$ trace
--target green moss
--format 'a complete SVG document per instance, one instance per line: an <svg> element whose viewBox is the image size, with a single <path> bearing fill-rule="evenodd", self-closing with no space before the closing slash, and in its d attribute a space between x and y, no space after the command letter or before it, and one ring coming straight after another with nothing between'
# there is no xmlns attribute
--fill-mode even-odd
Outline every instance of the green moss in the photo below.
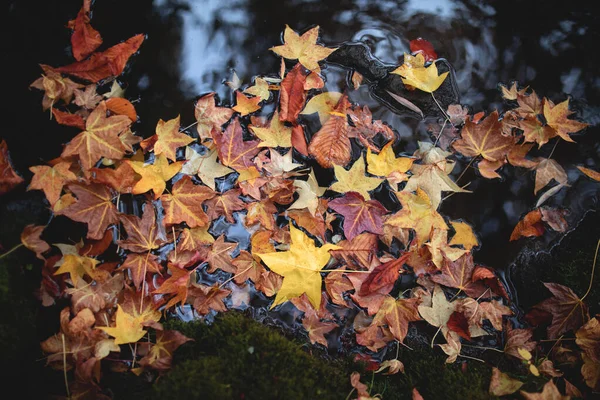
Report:
<svg viewBox="0 0 600 400"><path fill-rule="evenodd" d="M177 354L175 360L176 367L154 386L155 397L163 399L178 398L243 399L337 399L342 398L350 391L349 376L345 363L329 362L307 353L301 349L302 345L286 338L274 328L270 328L234 312L222 314L211 327L199 322L188 323L172 322L169 328L178 329L190 337L194 337L196 341L186 344Z"/></svg>
<svg viewBox="0 0 600 400"><path fill-rule="evenodd" d="M491 368L485 364L476 362L445 364L446 356L440 353L438 349L432 349L428 347L424 347L415 350L401 349L399 359L405 364L405 374L399 373L395 375L388 375L376 374L373 380L373 385L370 395L381 394L384 400L406 399L411 397L412 389L416 388L425 399L478 399L491 399L496 398L488 394L489 383L491 376ZM361 381L368 384L372 378L371 373L365 373Z"/></svg>

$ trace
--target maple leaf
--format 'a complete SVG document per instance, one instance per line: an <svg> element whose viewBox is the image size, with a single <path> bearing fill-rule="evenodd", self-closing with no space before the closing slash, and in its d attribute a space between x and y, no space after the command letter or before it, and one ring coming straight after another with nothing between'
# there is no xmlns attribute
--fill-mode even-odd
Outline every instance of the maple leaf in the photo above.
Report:
<svg viewBox="0 0 600 400"><path fill-rule="evenodd" d="M364 231L378 234L383 234L383 225L382 216L388 212L386 208L379 202L375 200L365 201L364 197L359 193L355 192L347 192L343 197L335 199L329 202L329 207L344 217L343 227L345 236L348 240L352 240L356 236Z"/></svg>
<svg viewBox="0 0 600 400"><path fill-rule="evenodd" d="M448 230L438 229L434 229L431 235L430 242L426 244L431 255L431 260L437 268L441 268L444 259L455 261L463 255L466 251L462 249L452 247L448 244L447 237Z"/></svg>
<svg viewBox="0 0 600 400"><path fill-rule="evenodd" d="M523 135L525 139L525 142L534 142L538 143L538 148L545 144L551 139L557 135L556 131L548 125L542 125L537 116L532 116L518 122L519 129L523 130Z"/></svg>
<svg viewBox="0 0 600 400"><path fill-rule="evenodd" d="M349 127L345 113L349 105L347 96L342 96L330 118L312 138L308 150L310 155L314 156L318 163L325 168L330 168L336 165L344 166L351 160L351 145L348 133ZM343 116L337 114L343 114Z"/></svg>
<svg viewBox="0 0 600 400"><path fill-rule="evenodd" d="M394 173L399 173L403 174L409 170L413 164L414 159L406 157L396 157L395 153L392 147L394 141L390 141L382 148L379 154L373 154L371 148L367 148L367 171L371 174L384 177L387 177Z"/></svg>
<svg viewBox="0 0 600 400"><path fill-rule="evenodd" d="M588 124L573 120L568 119L568 117L575 112L569 111L569 99L566 100L556 105L552 101L545 99L543 107L543 114L548 125L556 131L556 134L566 141L573 142L569 134L577 132L590 125Z"/></svg>
<svg viewBox="0 0 600 400"><path fill-rule="evenodd" d="M319 118L321 125L324 125L330 117L335 108L342 96L342 93L336 92L324 92L314 96L307 102L305 108L299 113L303 115L309 115L314 113L318 113Z"/></svg>
<svg viewBox="0 0 600 400"><path fill-rule="evenodd" d="M188 161L183 166L181 172L188 175L197 175L202 181L206 185L215 191L215 178L222 177L235 171L223 165L217 161L217 150L213 149L202 155L198 153L190 147L186 147L186 151L185 156Z"/></svg>
<svg viewBox="0 0 600 400"><path fill-rule="evenodd" d="M69 26L73 31L71 38L71 43L73 55L76 60L80 61L85 58L99 47L102 43L102 39L100 33L93 28L90 24L90 2L84 2L84 4L74 20L69 21Z"/></svg>
<svg viewBox="0 0 600 400"><path fill-rule="evenodd" d="M477 298L485 293L487 289L481 282L473 282L472 277L475 266L473 262L473 256L469 253L467 253L455 261L451 261L447 260L443 265L441 274L431 276L431 280L444 286L456 288L466 293L469 297Z"/></svg>
<svg viewBox="0 0 600 400"><path fill-rule="evenodd" d="M248 279L255 283L259 282L262 274L265 270L264 268L256 258L246 251L242 250L240 253L232 262L236 269L234 273L234 282L239 285L243 284Z"/></svg>
<svg viewBox="0 0 600 400"><path fill-rule="evenodd" d="M448 228L444 220L432 205L427 195L418 188L416 195L408 192L396 192L396 196L402 205L402 209L387 220L385 224L403 228L409 228L415 231L418 244L420 246L430 238L433 229L438 229L447 230Z"/></svg>
<svg viewBox="0 0 600 400"><path fill-rule="evenodd" d="M161 201L165 210L165 215L164 222L167 226L184 222L191 228L206 226L209 222L208 216L203 211L202 205L205 200L215 197L215 192L205 186L195 185L189 176L185 176L175 183L170 194L161 195Z"/></svg>
<svg viewBox="0 0 600 400"><path fill-rule="evenodd" d="M280 91L280 112L279 116L282 121L286 121L295 124L297 123L298 116L304 105L306 98L306 73L300 64L296 64L293 69L289 72L281 82Z"/></svg>
<svg viewBox="0 0 600 400"><path fill-rule="evenodd" d="M172 161L176 161L176 149L187 145L195 140L191 137L183 133L179 133L180 123L180 118L179 114L176 118L166 121L166 122L161 119L160 118L156 128L156 139L153 146L154 153L155 155L164 154L166 158ZM151 143L152 137L141 142L142 147L146 149L144 143Z"/></svg>
<svg viewBox="0 0 600 400"><path fill-rule="evenodd" d="M270 94L269 88L269 84L264 78L256 77L254 81L254 85L244 90L244 94L245 93L258 97L263 101L269 100Z"/></svg>
<svg viewBox="0 0 600 400"><path fill-rule="evenodd" d="M303 327L307 330L310 342L313 344L318 343L328 348L327 339L323 336L338 327L337 324L329 322L322 322L315 312L309 313L302 319L302 323Z"/></svg>
<svg viewBox="0 0 600 400"><path fill-rule="evenodd" d="M274 215L278 214L277 213L277 209L273 202L269 200L258 202L250 203L247 208L246 222L246 226L250 226L254 224L258 223L264 228L268 230L274 230L276 227Z"/></svg>
<svg viewBox="0 0 600 400"><path fill-rule="evenodd" d="M118 304L116 314L115 323L115 327L100 327L98 328L115 338L115 344L117 345L130 343L134 343L141 339L146 333L140 321L136 318L124 311L120 305Z"/></svg>
<svg viewBox="0 0 600 400"><path fill-rule="evenodd" d="M589 320L589 317L587 305L568 287L555 283L543 283L546 288L552 293L552 297L543 301L532 308L532 311L540 311L549 313L552 317L552 321L547 331L549 339L555 339L565 332L572 330L576 330Z"/></svg>
<svg viewBox="0 0 600 400"><path fill-rule="evenodd" d="M127 238L123 240L119 241L119 245L125 249L138 253L149 252L161 246L165 241L162 237L159 226L156 222L156 218L154 206L150 203L146 203L144 207L143 215L141 219L134 215L121 215L121 221L127 233Z"/></svg>
<svg viewBox="0 0 600 400"><path fill-rule="evenodd" d="M246 209L246 205L240 198L242 192L238 189L231 189L222 194L218 194L212 198L206 201L208 217L213 220L221 216L225 216L226 220L232 224L236 222L233 216L234 212Z"/></svg>
<svg viewBox="0 0 600 400"><path fill-rule="evenodd" d="M106 117L107 109L105 102L101 102L92 112L88 117L86 121L86 129L71 140L65 147L60 157L66 157L76 155L79 157L84 170L89 170L100 158L105 157L113 159L121 159L125 153L125 149L118 136L118 134L125 130L131 123L128 117L121 115Z"/></svg>
<svg viewBox="0 0 600 400"><path fill-rule="evenodd" d="M259 152L258 141L244 141L242 128L238 118L234 118L227 127L224 132L217 131L213 131L212 134L216 144L220 161L225 166L238 170L243 170L255 165L250 161Z"/></svg>
<svg viewBox="0 0 600 400"><path fill-rule="evenodd" d="M166 181L170 179L181 170L183 162L175 162L170 165L166 157L167 156L161 154L154 158L153 164L147 164L143 161L127 160L126 161L133 169L137 173L141 175L141 179L133 186L132 191L133 194L141 194L152 190L154 195L155 200L161 196L166 187Z"/></svg>
<svg viewBox="0 0 600 400"><path fill-rule="evenodd" d="M74 312L78 312L83 309L88 308L95 313L105 308L110 305L111 307L116 301L117 297L122 291L124 287L124 278L122 274L117 274L103 282L97 282L93 286L83 280L79 281L74 288L67 289L66 293L71 296L71 303Z"/></svg>
<svg viewBox="0 0 600 400"><path fill-rule="evenodd" d="M83 257L75 254L66 254L61 261L60 261L55 265L59 267L54 273L56 275L68 273L73 284L73 285L77 285L80 280L86 275L90 276L93 280L95 277L95 269L99 261L95 259L87 257Z"/></svg>
<svg viewBox="0 0 600 400"><path fill-rule="evenodd" d="M235 268L232 264L231 252L237 247L237 243L225 242L225 236L221 235L212 245L211 249L207 256L206 260L209 265L207 272L210 273L214 273L218 269L228 272L233 273L235 272Z"/></svg>
<svg viewBox="0 0 600 400"><path fill-rule="evenodd" d="M322 279L320 273L321 269L327 264L331 256L329 250L336 249L340 247L329 243L319 248L314 245L314 241L300 230L290 225L291 244L288 251L268 253L254 253L274 272L284 277L283 284L270 308L305 293L316 310L319 308L321 300L321 291Z"/></svg>
<svg viewBox="0 0 600 400"><path fill-rule="evenodd" d="M51 249L50 248L49 244L40 238L41 235L46 226L27 225L23 230L20 237L22 244L30 250L36 253L36 257L42 260L45 260L41 254Z"/></svg>
<svg viewBox="0 0 600 400"><path fill-rule="evenodd" d="M190 291L190 296L194 298L193 305L194 309L201 315L206 315L212 310L223 312L227 311L227 308L223 302L224 298L230 295L232 291L225 289L221 289L216 283L215 286L209 286L203 285L193 286Z"/></svg>
<svg viewBox="0 0 600 400"><path fill-rule="evenodd" d="M68 104L71 102L74 94L74 89L84 87L84 85L73 82L70 78L65 78L53 68L47 65L39 64L43 71L42 77L33 82L30 86L45 92L42 102L43 109L46 110L53 107L54 104L61 100Z"/></svg>
<svg viewBox="0 0 600 400"><path fill-rule="evenodd" d="M545 384L541 393L532 393L521 390L520 393L525 400L569 400L572 398L569 396L562 396L559 391L555 384L550 380Z"/></svg>
<svg viewBox="0 0 600 400"><path fill-rule="evenodd" d="M268 127L258 127L250 125L249 128L261 141L258 145L258 147L284 147L288 148L292 146L291 139L291 128L287 127L280 121L278 112L276 110L271 119Z"/></svg>
<svg viewBox="0 0 600 400"><path fill-rule="evenodd" d="M52 108L52 113L56 120L56 122L62 125L76 127L81 130L85 130L85 122L83 118L79 115L61 111L55 108Z"/></svg>
<svg viewBox="0 0 600 400"><path fill-rule="evenodd" d="M117 270L131 270L131 277L136 288L140 288L148 273L160 273L160 264L158 264L156 256L149 253L143 254L129 253L122 265Z"/></svg>
<svg viewBox="0 0 600 400"><path fill-rule="evenodd" d="M288 207L288 210L301 209L306 208L313 215L315 214L319 203L319 197L322 197L327 188L320 187L312 169L306 181L298 179L294 181L294 185L299 196L297 200L293 204Z"/></svg>
<svg viewBox="0 0 600 400"><path fill-rule="evenodd" d="M511 328L510 324L508 324L505 329L506 335L506 339L504 349L504 353L520 359L523 359L522 355L519 353L518 349L524 349L528 351L533 351L537 344L535 341L530 341L533 335L533 329L517 329Z"/></svg>
<svg viewBox="0 0 600 400"><path fill-rule="evenodd" d="M365 268L370 269L373 265L373 259L378 250L378 240L377 235L369 233L363 233L356 236L351 240L343 240L337 243L342 249L335 250L331 250L331 254L338 259L344 260L347 266L353 268Z"/></svg>
<svg viewBox="0 0 600 400"><path fill-rule="evenodd" d="M404 63L390 73L400 75L404 84L421 90L430 93L436 91L446 78L449 72L445 72L439 75L437 65L433 62L427 67L425 67L425 58L423 54L419 52L415 57L405 53L404 56Z"/></svg>
<svg viewBox="0 0 600 400"><path fill-rule="evenodd" d="M394 131L387 125L377 120L373 122L372 113L366 105L361 108L349 109L347 113L348 116L352 125L348 131L348 136L352 138L357 138L368 148L373 147L372 141L377 134L381 134L388 141L395 137Z"/></svg>
<svg viewBox="0 0 600 400"><path fill-rule="evenodd" d="M215 93L210 93L199 98L195 105L195 117L198 123L196 127L198 133L201 140L202 141L211 137L211 131L214 129L220 131L222 126L230 119L234 112L234 111L229 108L223 107L217 107L215 104Z"/></svg>
<svg viewBox="0 0 600 400"><path fill-rule="evenodd" d="M366 176L365 163L362 154L348 171L340 165L334 165L334 171L337 181L330 186L330 189L340 193L345 193L350 191L360 193L365 198L370 198L368 191L374 190L376 188L381 184L382 180L381 178L375 178Z"/></svg>
<svg viewBox="0 0 600 400"><path fill-rule="evenodd" d="M423 319L432 325L443 330L447 330L446 326L450 317L455 311L457 303L455 302L448 302L443 290L439 285L435 285L430 306L424 304L418 305L418 310Z"/></svg>
<svg viewBox="0 0 600 400"><path fill-rule="evenodd" d="M129 100L122 98L117 97L113 97L106 100L106 105L108 110L115 114L120 115L125 115L133 122L137 122L137 114L134 106Z"/></svg>
<svg viewBox="0 0 600 400"><path fill-rule="evenodd" d="M189 270L177 267L168 263L167 267L171 275L168 279L163 282L153 293L158 294L165 294L170 295L174 294L165 306L166 310L180 302L181 306L186 302L188 295L188 290L190 283L191 276L196 270Z"/></svg>
<svg viewBox="0 0 600 400"><path fill-rule="evenodd" d="M344 307L348 307L348 303L344 297L343 293L350 290L354 288L352 284L348 278L341 272L334 272L329 273L325 279L325 285L327 293L331 299L333 303Z"/></svg>
<svg viewBox="0 0 600 400"><path fill-rule="evenodd" d="M524 216L517 224L513 230L510 237L510 241L517 240L522 237L536 237L541 236L545 232L545 228L541 221L542 221L542 215L540 209L535 209Z"/></svg>
<svg viewBox="0 0 600 400"><path fill-rule="evenodd" d="M30 167L30 171L34 173L27 190L31 190L36 189L43 190L46 197L51 205L52 207L58 201L64 185L77 180L76 175L70 171L71 162L60 162L51 167L47 166L36 166Z"/></svg>
<svg viewBox="0 0 600 400"><path fill-rule="evenodd" d="M292 60L296 59L305 67L309 70L314 70L319 71L318 61L325 59L336 49L330 49L316 44L319 30L319 26L312 28L300 36L287 25L284 32L284 45L276 46L269 49L280 56Z"/></svg>
<svg viewBox="0 0 600 400"><path fill-rule="evenodd" d="M120 193L131 193L135 185L140 178L140 175L136 173L129 163L125 162L120 162L116 169L110 168L94 168L90 169L92 176L92 180L95 182L105 184Z"/></svg>
<svg viewBox="0 0 600 400"><path fill-rule="evenodd" d="M510 376L502 372L497 368L493 366L489 389L489 393L495 396L503 396L508 395L514 393L522 387L524 383L516 379L511 378Z"/></svg>
<svg viewBox="0 0 600 400"><path fill-rule="evenodd" d="M103 79L121 74L128 60L139 48L144 40L145 35L139 34L126 40L126 41L113 46L103 52L95 53L88 59L54 69L57 71L78 77L95 83Z"/></svg>
<svg viewBox="0 0 600 400"><path fill-rule="evenodd" d="M236 93L236 105L231 110L238 112L241 116L245 116L254 112L262 108L257 104L261 101L261 97L255 97L249 98L245 96L242 92L238 91Z"/></svg>
<svg viewBox="0 0 600 400"><path fill-rule="evenodd" d="M536 168L536 173L534 193L535 194L550 183L553 178L560 185L567 186L568 177L566 171L555 160L551 159L544 159L540 162L539 162Z"/></svg>
<svg viewBox="0 0 600 400"><path fill-rule="evenodd" d="M187 337L181 333L175 330L167 330L165 331L158 331L156 337L156 343L152 344L147 354L139 362L141 366L148 367L158 371L168 371L171 367L173 358L173 354L177 348L186 343L194 340Z"/></svg>
<svg viewBox="0 0 600 400"><path fill-rule="evenodd" d="M517 100L517 97L520 93L520 95L524 95L528 87L526 87L520 90L518 90L517 85L517 81L513 82L510 88L502 84L499 85L502 93L502 97L507 100Z"/></svg>
<svg viewBox="0 0 600 400"><path fill-rule="evenodd" d="M455 182L451 180L448 174L453 170L455 163L445 159L452 154L434 146L430 143L423 142L419 142L419 148L415 154L422 157L423 164L413 164L411 168L412 175L403 189L403 191L409 192L416 191L418 187L425 192L431 201L433 208L437 209L441 201L441 193L445 191L468 193L471 192L461 188Z"/></svg>
<svg viewBox="0 0 600 400"><path fill-rule="evenodd" d="M76 184L72 184L67 187L77 197L77 201L73 204L63 209L59 212L55 211L55 214L64 215L75 221L86 223L88 227L87 237L90 239L101 239L109 225L118 223L117 210L112 201L113 196L109 188L100 184L80 185Z"/></svg>
<svg viewBox="0 0 600 400"><path fill-rule="evenodd" d="M466 121L461 133L461 138L453 143L452 147L464 155L470 157L482 156L486 160L493 162L503 160L515 142L514 138L510 136L506 136L502 134L502 122L498 120L498 112L494 111L479 123L475 123L470 120Z"/></svg>
<svg viewBox="0 0 600 400"><path fill-rule="evenodd" d="M471 251L473 247L479 246L479 242L473 231L471 226L465 222L459 221L451 221L451 226L456 231L448 245L452 246L457 245L462 245L467 251Z"/></svg>
<svg viewBox="0 0 600 400"><path fill-rule="evenodd" d="M398 258L381 264L374 268L364 281L363 281L358 294L365 297L371 293L376 292L386 287L386 286L395 284L400 274L400 271L410 254L406 253Z"/></svg>
<svg viewBox="0 0 600 400"><path fill-rule="evenodd" d="M93 109L103 100L102 96L99 96L96 91L97 88L95 84L93 84L86 86L84 90L74 89L74 95L75 97L73 103L83 108L88 109Z"/></svg>
<svg viewBox="0 0 600 400"><path fill-rule="evenodd" d="M373 324L379 325L384 323L387 324L391 332L398 341L402 343L407 334L409 322L417 321L421 320L417 307L419 306L420 300L416 298L408 299L401 298L397 299L391 296L387 296L373 320Z"/></svg>

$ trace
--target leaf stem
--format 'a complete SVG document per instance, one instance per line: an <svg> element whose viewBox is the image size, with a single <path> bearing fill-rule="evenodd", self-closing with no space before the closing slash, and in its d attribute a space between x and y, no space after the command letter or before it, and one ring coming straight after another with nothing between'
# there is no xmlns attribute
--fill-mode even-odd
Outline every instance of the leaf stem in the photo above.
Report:
<svg viewBox="0 0 600 400"><path fill-rule="evenodd" d="M589 294L590 293L593 286L593 281L595 272L595 268L597 263L597 259L598 253L600 246L600 238L597 243L597 244L594 257L592 269L590 280L588 288L585 294L582 296L581 301L583 301Z"/></svg>
<svg viewBox="0 0 600 400"><path fill-rule="evenodd" d="M218 289L220 289L228 283L237 277L240 276L253 267L251 265L242 271L232 276L221 284L222 285L219 285Z"/></svg>
<svg viewBox="0 0 600 400"><path fill-rule="evenodd" d="M7 256L16 250L25 245L22 244L24 243L20 243L12 248L6 252L0 255L0 259L1 259Z"/></svg>
<svg viewBox="0 0 600 400"><path fill-rule="evenodd" d="M435 147L437 144L441 136L446 125L448 121L448 119L445 119L441 129L440 130L433 145Z"/></svg>
<svg viewBox="0 0 600 400"><path fill-rule="evenodd" d="M477 346L472 345L462 344L463 347L475 348L479 349L496 351L497 352L504 353L504 351L502 350L491 347Z"/></svg>
<svg viewBox="0 0 600 400"><path fill-rule="evenodd" d="M65 337L64 333L61 333L63 352L63 370L65 387L67 398L70 399L70 392L69 388L67 372L66 357L66 350Z"/></svg>
<svg viewBox="0 0 600 400"><path fill-rule="evenodd" d="M431 95L434 101L444 116L447 120L450 120L449 116L447 114L443 109L435 97L432 91L431 94Z"/></svg>
<svg viewBox="0 0 600 400"><path fill-rule="evenodd" d="M476 157L473 157L469 162L465 168L463 170L459 176L456 180L455 183L459 183L458 182L463 176L468 169L472 164Z"/></svg>

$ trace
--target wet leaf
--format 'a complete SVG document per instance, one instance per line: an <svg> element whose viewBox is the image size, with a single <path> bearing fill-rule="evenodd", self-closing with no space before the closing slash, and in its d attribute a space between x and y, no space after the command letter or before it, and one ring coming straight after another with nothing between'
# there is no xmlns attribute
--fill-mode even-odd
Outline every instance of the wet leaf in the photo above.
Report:
<svg viewBox="0 0 600 400"><path fill-rule="evenodd" d="M276 46L269 49L284 58L293 60L297 59L303 66L309 70L319 70L318 62L329 56L335 49L330 49L316 44L318 36L319 26L312 28L300 36L287 25L284 32L284 45Z"/></svg>
<svg viewBox="0 0 600 400"><path fill-rule="evenodd" d="M427 67L425 67L425 59L424 54L419 52L415 57L408 54L404 53L404 63L393 71L392 72L393 74L400 75L404 84L421 90L430 93L432 93L438 89L444 81L448 74L448 72L444 72L440 76L436 65L434 61Z"/></svg>
<svg viewBox="0 0 600 400"><path fill-rule="evenodd" d="M71 163L62 161L51 167L42 165L30 167L30 171L34 173L27 190L39 189L43 191L51 206L53 206L58 200L62 192L62 189L66 184L77 180L77 176L72 172L70 171Z"/></svg>
<svg viewBox="0 0 600 400"><path fill-rule="evenodd" d="M373 190L381 184L382 180L383 179L366 176L365 163L362 154L354 163L348 171L340 165L334 165L334 172L337 181L331 185L330 189L340 193L355 192L359 193L363 198L370 199L370 195L368 192Z"/></svg>
<svg viewBox="0 0 600 400"><path fill-rule="evenodd" d="M569 134L578 132L588 126L589 124L570 119L567 118L575 112L569 111L569 99L566 100L556 105L552 101L545 99L543 106L543 113L548 125L556 131L556 134L566 141L574 142Z"/></svg>
<svg viewBox="0 0 600 400"><path fill-rule="evenodd" d="M161 196L161 201L163 205L165 212L164 222L167 226L184 222L191 228L200 227L210 224L209 218L204 212L202 206L203 202L214 197L216 193L205 186L195 185L189 176L185 176L174 184L170 194L165 194Z"/></svg>
<svg viewBox="0 0 600 400"><path fill-rule="evenodd" d="M164 155L160 155L155 157L152 164L147 164L143 161L126 160L126 161L133 169L137 174L141 175L141 179L136 183L132 189L132 194L141 194L152 190L154 199L158 199L163 193L166 187L166 182L181 170L183 162L175 162L170 164Z"/></svg>
<svg viewBox="0 0 600 400"><path fill-rule="evenodd" d="M344 220L343 224L344 234L348 240L352 240L357 235L364 232L369 232L377 234L383 234L383 223L382 216L388 212L387 209L376 200L370 200L366 201L360 193L354 192L347 192L344 196L333 200L329 202L329 207L338 213L344 216Z"/></svg>

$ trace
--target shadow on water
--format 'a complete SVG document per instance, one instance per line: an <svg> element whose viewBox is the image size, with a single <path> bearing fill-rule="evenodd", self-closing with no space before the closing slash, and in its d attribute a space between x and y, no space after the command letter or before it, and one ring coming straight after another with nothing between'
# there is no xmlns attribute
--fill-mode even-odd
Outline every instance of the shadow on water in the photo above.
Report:
<svg viewBox="0 0 600 400"><path fill-rule="evenodd" d="M496 84L516 80L535 89L541 95L560 102L570 94L582 118L593 125L584 136L576 137L577 144L559 143L554 155L560 164L567 166L571 185L550 201L550 205L569 207L569 223L575 227L586 209L597 208L598 186L576 173L573 163L582 161L589 166L598 165L597 125L600 121L600 80L597 76L598 15L589 11L586 1L572 1L559 7L541 3L512 0L484 3L476 1L390 1L344 0L337 2L261 0L203 1L165 0L128 2L103 0L93 6L93 26L101 32L106 44L112 44L138 33L147 33L148 38L126 72L127 98L141 100L135 105L141 120L136 127L137 133L145 137L152 135L159 117L166 120L181 114L183 127L193 122L193 102L202 93L216 91L223 103L232 103L232 92L224 83L234 69L245 85L258 74L277 74L280 61L268 48L279 43L285 23L298 31L319 24L323 44L334 45L349 41L359 41L367 44L374 55L384 62L394 64L409 50L409 41L422 36L432 43L439 56L447 59L455 68L462 102L476 112L504 108ZM27 168L57 158L65 142L78 132L57 125L41 112L41 95L26 88L40 74L38 62L56 66L70 63L68 19L74 18L81 2L71 0L58 2L6 1L1 23L5 32L2 50L8 70L3 83L5 107L1 137L7 140L16 168L27 179L32 177ZM520 217L534 206L533 172L506 171L503 180L474 180L470 188L476 195L456 194L443 203L441 213L453 219L463 219L473 225L483 244L475 256L479 262L503 270L514 260L525 241L508 243L510 232ZM398 132L402 140L399 151L411 153L417 148L417 140L428 139L427 123L400 117L381 104L364 88L351 94L351 100L371 107L375 118L384 120ZM20 214L27 223L47 224L48 214L38 192L26 192L22 188L0 199L0 216L6 227ZM326 90L338 91L346 83L347 73L336 66L326 66ZM18 231L2 229L0 244L10 248L18 239ZM558 236L551 233L535 242L537 251L551 246ZM240 233L238 220L233 235L246 243L248 238ZM476 177L469 171L461 180L463 184ZM214 232L228 230L227 224L219 223ZM456 178L466 163L459 163L455 170Z"/></svg>

